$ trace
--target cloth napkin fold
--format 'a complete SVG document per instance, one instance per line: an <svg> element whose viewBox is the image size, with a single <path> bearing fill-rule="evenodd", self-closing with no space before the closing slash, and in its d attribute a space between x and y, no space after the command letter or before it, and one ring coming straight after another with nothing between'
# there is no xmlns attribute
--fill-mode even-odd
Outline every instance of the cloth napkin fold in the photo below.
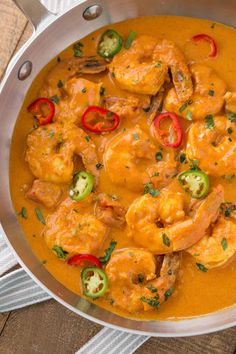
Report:
<svg viewBox="0 0 236 354"><path fill-rule="evenodd" d="M6 312L44 301L50 299L50 296L38 285L34 281L22 268L14 270L10 273L3 275L12 268L18 264L14 256L5 242L3 237L0 233L0 313ZM149 337L129 333L104 327L100 332L96 335L75 354L78 354L131 354L146 341ZM46 6L50 10L55 13L63 12L68 8L73 5L80 2L79 0L41 0L42 4Z"/></svg>

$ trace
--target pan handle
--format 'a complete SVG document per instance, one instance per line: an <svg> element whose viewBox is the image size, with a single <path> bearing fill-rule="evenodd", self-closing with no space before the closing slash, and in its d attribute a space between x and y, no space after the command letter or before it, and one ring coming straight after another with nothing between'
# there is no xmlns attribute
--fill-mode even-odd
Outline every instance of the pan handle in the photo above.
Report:
<svg viewBox="0 0 236 354"><path fill-rule="evenodd" d="M39 0L13 0L18 7L19 7L29 20L32 24L35 30L36 30L40 27L47 21L48 21L53 18L56 14L53 13L46 9L46 7L41 4Z"/></svg>

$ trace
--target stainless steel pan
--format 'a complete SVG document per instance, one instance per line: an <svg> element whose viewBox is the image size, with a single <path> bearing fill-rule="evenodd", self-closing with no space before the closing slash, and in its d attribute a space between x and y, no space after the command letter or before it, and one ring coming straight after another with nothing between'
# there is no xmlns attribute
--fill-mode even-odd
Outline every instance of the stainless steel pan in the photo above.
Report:
<svg viewBox="0 0 236 354"><path fill-rule="evenodd" d="M2 232L6 235L6 240L15 253L20 264L52 297L76 313L101 324L136 333L158 336L186 336L206 333L227 328L236 325L236 307L232 307L219 312L200 317L178 321L139 321L123 318L98 307L86 301L67 289L55 279L42 265L37 259L30 248L19 225L12 205L9 188L9 157L11 138L17 116L27 91L32 81L41 69L62 50L70 44L102 26L129 18L147 15L158 15L162 14L181 15L205 18L224 23L236 27L236 4L235 0L140 0L95 0L81 1L81 3L60 16L50 13L36 0L15 0L16 4L20 7L33 24L35 29L34 35L24 46L11 61L0 89L0 199L1 203L0 212L0 218L2 225Z"/></svg>

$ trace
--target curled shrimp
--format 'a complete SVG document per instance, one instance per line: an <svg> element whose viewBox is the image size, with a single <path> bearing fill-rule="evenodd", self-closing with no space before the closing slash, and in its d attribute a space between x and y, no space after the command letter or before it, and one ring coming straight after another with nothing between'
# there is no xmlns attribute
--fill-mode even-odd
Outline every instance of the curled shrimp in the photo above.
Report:
<svg viewBox="0 0 236 354"><path fill-rule="evenodd" d="M170 89L164 101L164 110L174 112L190 120L192 119L195 120L204 119L207 115L212 114L217 114L221 109L224 103L224 95L226 91L226 84L218 75L213 69L204 65L200 64L193 64L190 69L193 79L194 86L193 90L193 94L190 98L190 100L181 100L177 95L174 89Z"/></svg>
<svg viewBox="0 0 236 354"><path fill-rule="evenodd" d="M236 161L235 157L236 143L236 137L235 124L225 117L223 116L218 116L213 119L212 123L213 125L209 127L205 121L199 121L194 123L189 130L186 152L188 158L194 160L198 160L200 168L207 173L215 176L230 175L234 174L236 169Z"/></svg>
<svg viewBox="0 0 236 354"><path fill-rule="evenodd" d="M175 283L180 264L179 256L170 254L165 256L160 270L160 275L157 274L157 263L155 258L152 253L143 249L131 248L117 250L113 253L109 262L106 267L106 271L109 282L109 297L111 297L114 302L114 306L117 306L122 309L131 313L135 313L143 310L148 311L156 309L173 293L173 287Z"/></svg>
<svg viewBox="0 0 236 354"><path fill-rule="evenodd" d="M146 183L152 183L155 188L167 185L177 170L177 162L175 159L175 152L170 149L162 149L162 150L151 141L149 136L138 126L135 127L122 132L109 141L105 149L103 160L106 171L112 183L119 185L125 185L129 189L135 191L142 191ZM158 151L161 155L161 159L157 161L156 155Z"/></svg>
<svg viewBox="0 0 236 354"><path fill-rule="evenodd" d="M220 206L223 201L223 187L219 185L218 187L214 188L210 194L202 201L196 209L195 215L189 216L185 214L183 196L181 193L168 191L168 188L162 190L159 197L154 198L148 194L142 196L136 199L130 206L126 215L126 220L129 227L129 234L138 245L147 249L156 254L164 254L185 249L191 246L202 238L210 224L216 217L219 211Z"/></svg>
<svg viewBox="0 0 236 354"><path fill-rule="evenodd" d="M196 263L204 265L208 269L218 267L224 264L235 254L236 250L236 225L230 220L220 217L218 221L213 225L211 229L207 231L204 237L190 248L186 250L189 253L196 259Z"/></svg>
<svg viewBox="0 0 236 354"><path fill-rule="evenodd" d="M72 124L67 124L53 123L48 125L39 127L30 133L27 138L27 147L25 159L28 163L33 175L42 180L57 183L63 183L70 182L72 178L74 169L74 156L79 155L82 159L86 170L93 174L98 183L98 172L95 165L98 163L95 144L91 140L87 141L86 134L83 130Z"/></svg>
<svg viewBox="0 0 236 354"><path fill-rule="evenodd" d="M156 95L163 85L168 76L168 68L170 68L177 95L182 100L189 99L192 94L192 85L191 76L184 57L182 53L176 45L172 42L164 39L159 41L155 38L150 36L141 36L136 39L128 50L123 50L114 57L112 62L109 66L109 69L114 79L122 89L132 92L143 94Z"/></svg>
<svg viewBox="0 0 236 354"><path fill-rule="evenodd" d="M81 209L83 208L83 202L75 202L68 198L63 202L62 202L57 210L52 214L47 217L45 227L43 233L45 241L48 247L54 251L56 251L56 247L60 247L65 252L69 253L70 255L74 254L83 253L96 254L102 246L107 234L108 230L105 224L98 220L94 215L81 213Z"/></svg>

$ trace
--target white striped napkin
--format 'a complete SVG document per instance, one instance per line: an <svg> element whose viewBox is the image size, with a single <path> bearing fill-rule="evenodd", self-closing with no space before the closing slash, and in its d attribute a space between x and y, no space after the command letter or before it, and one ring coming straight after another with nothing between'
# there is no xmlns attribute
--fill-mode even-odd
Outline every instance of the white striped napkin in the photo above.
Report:
<svg viewBox="0 0 236 354"><path fill-rule="evenodd" d="M34 282L26 272L21 268L4 275L3 274L8 271L18 263L6 244L1 233L0 235L0 313L13 310L47 300L51 297ZM105 327L75 354L107 354L109 351L109 354L131 354L146 341L149 337L124 332ZM55 13L62 12L73 5L80 2L80 0L40 0L51 11Z"/></svg>

